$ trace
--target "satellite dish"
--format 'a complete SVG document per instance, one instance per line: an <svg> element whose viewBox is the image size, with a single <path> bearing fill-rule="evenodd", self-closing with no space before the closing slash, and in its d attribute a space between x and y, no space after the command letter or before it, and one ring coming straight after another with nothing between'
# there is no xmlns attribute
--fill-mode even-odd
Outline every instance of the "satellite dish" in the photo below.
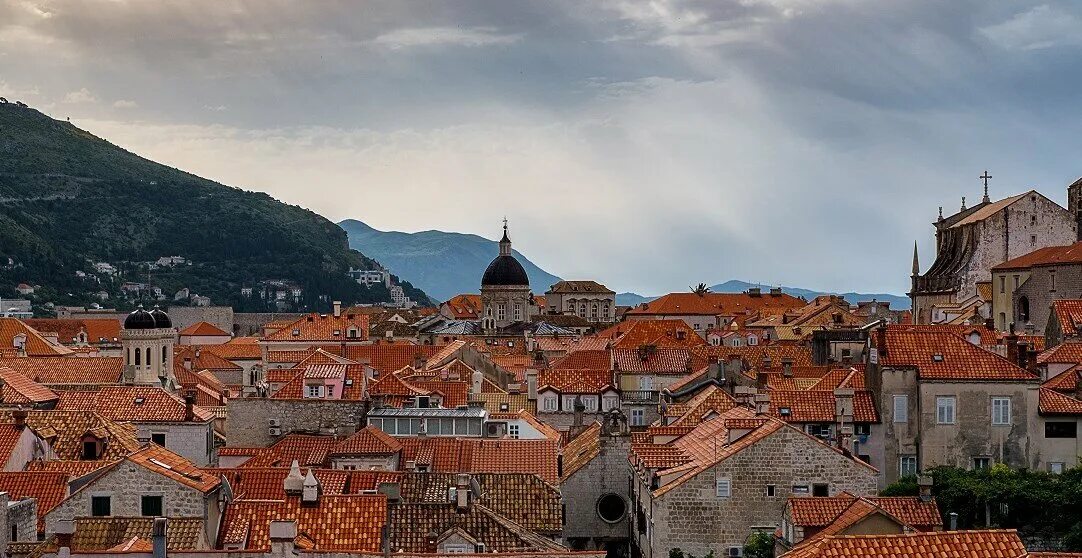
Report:
<svg viewBox="0 0 1082 558"><path fill-rule="evenodd" d="M476 498L481 498L482 494L480 485L476 477L471 477L470 482L470 488Z"/></svg>

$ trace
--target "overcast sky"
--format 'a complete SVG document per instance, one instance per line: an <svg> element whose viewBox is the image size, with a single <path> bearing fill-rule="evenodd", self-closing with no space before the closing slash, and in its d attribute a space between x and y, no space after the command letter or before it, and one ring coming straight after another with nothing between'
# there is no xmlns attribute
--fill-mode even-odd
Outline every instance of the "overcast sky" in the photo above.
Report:
<svg viewBox="0 0 1082 558"><path fill-rule="evenodd" d="M0 95L20 100L148 157L236 187L263 191L336 220L354 217L382 230L450 230L496 238L505 213L517 248L549 271L568 279L596 279L619 291L660 293L733 278L827 290L906 291L914 239L926 267L934 257L932 223L941 205L948 214L982 196L978 174L989 169L993 198L1035 188L1063 204L1066 185L1082 174L1082 3L981 0L837 0L448 2L164 1L83 0L68 2L0 0Z"/></svg>

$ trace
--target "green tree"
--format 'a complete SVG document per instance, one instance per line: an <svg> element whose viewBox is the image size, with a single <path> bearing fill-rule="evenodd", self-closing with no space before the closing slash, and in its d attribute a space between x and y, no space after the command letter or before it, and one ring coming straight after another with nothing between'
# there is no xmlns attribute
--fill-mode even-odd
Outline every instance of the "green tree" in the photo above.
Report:
<svg viewBox="0 0 1082 558"><path fill-rule="evenodd" d="M771 534L763 532L755 532L745 542L743 554L745 558L774 558L774 538Z"/></svg>

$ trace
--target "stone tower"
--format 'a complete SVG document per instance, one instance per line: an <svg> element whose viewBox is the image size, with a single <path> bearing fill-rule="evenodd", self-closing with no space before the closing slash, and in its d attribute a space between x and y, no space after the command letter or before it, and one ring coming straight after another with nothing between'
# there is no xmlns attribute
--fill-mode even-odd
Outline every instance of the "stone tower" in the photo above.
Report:
<svg viewBox="0 0 1082 558"><path fill-rule="evenodd" d="M1068 210L1074 214L1078 230L1077 239L1082 241L1082 178L1080 178L1068 186Z"/></svg>
<svg viewBox="0 0 1082 558"><path fill-rule="evenodd" d="M178 335L167 314L158 307L149 312L140 306L126 317L121 334L121 340L125 363L125 381L141 385L166 385L173 376L173 354Z"/></svg>
<svg viewBox="0 0 1082 558"><path fill-rule="evenodd" d="M536 311L532 299L528 276L520 262L514 257L505 219L503 236L499 243L499 253L486 269L481 282L482 328L486 334L493 334L497 329L505 327L513 323L528 321Z"/></svg>

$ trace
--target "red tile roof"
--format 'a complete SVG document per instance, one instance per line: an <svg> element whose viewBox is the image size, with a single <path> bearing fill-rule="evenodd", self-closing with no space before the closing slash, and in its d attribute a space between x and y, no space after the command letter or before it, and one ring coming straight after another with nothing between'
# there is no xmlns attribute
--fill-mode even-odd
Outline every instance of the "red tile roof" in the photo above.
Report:
<svg viewBox="0 0 1082 558"><path fill-rule="evenodd" d="M786 422L801 423L833 423L836 417L836 397L833 391L817 390L770 390L770 413ZM867 390L859 390L854 392L853 401L854 423L878 423L879 419L871 392ZM788 414L782 411L788 409Z"/></svg>
<svg viewBox="0 0 1082 558"><path fill-rule="evenodd" d="M334 399L351 400L360 400L363 396L366 383L366 375L364 365L358 364L353 365L342 364L338 365L314 365L298 371L294 369L296 374L277 391L272 395L272 399L304 399L304 384L307 379L335 377L330 375L332 371L343 379L342 392L334 394ZM282 379L276 373L267 377L271 381L277 381Z"/></svg>
<svg viewBox="0 0 1082 558"><path fill-rule="evenodd" d="M0 368L8 368L20 373L36 382L47 385L76 384L104 384L120 382L124 365L122 357L76 357L44 357L0 358Z"/></svg>
<svg viewBox="0 0 1082 558"><path fill-rule="evenodd" d="M191 368L195 370L213 370L234 371L241 370L242 367L216 354L215 352L203 350L201 346L191 346L179 345L175 347L174 358L174 363L183 365L187 361L191 361Z"/></svg>
<svg viewBox="0 0 1082 558"><path fill-rule="evenodd" d="M831 497L791 497L788 502L791 518L794 525L808 527L824 527L835 521L858 498L850 493ZM919 497L867 497L863 498L909 526L924 531L931 530L942 526L942 518L934 498L924 502Z"/></svg>
<svg viewBox="0 0 1082 558"><path fill-rule="evenodd" d="M55 410L64 411L95 411L112 420L124 422L186 422L186 404L182 399L160 387L123 385L107 385L96 391L64 391L60 393L60 399ZM196 405L193 410L196 421L209 421L215 418L213 414Z"/></svg>
<svg viewBox="0 0 1082 558"><path fill-rule="evenodd" d="M289 467L243 467L241 468L203 468L206 472L225 478L230 485L235 499L256 500L286 500L283 481L290 472ZM322 495L358 494L367 491L375 491L379 483L388 482L400 482L405 473L393 471L352 471L337 469L312 469L314 475L320 484ZM301 468L302 475L307 475L307 468Z"/></svg>
<svg viewBox="0 0 1082 558"><path fill-rule="evenodd" d="M367 364L381 374L389 374L401 369L406 366L412 366L421 361L427 361L440 350L440 347L431 345L382 344L378 345L351 345L344 348L343 356L357 362Z"/></svg>
<svg viewBox="0 0 1082 558"><path fill-rule="evenodd" d="M207 351L227 360L257 360L262 358L262 352L258 343L258 339L254 337L235 337L227 343L201 346L203 350Z"/></svg>
<svg viewBox="0 0 1082 558"><path fill-rule="evenodd" d="M231 336L231 333L227 332L208 322L204 321L199 321L185 328L179 332L179 335L186 336Z"/></svg>
<svg viewBox="0 0 1082 558"><path fill-rule="evenodd" d="M1004 262L993 267L992 270L1028 269L1033 266L1066 264L1064 263L1082 263L1082 242L1076 242L1070 245L1045 247Z"/></svg>
<svg viewBox="0 0 1082 558"><path fill-rule="evenodd" d="M627 373L672 374L681 375L689 373L706 366L706 362L696 358L690 349L684 348L647 346L631 349L612 349L612 355L615 370Z"/></svg>
<svg viewBox="0 0 1082 558"><path fill-rule="evenodd" d="M112 344L119 342L121 324L119 320L110 318L94 319L72 319L38 318L23 320L27 325L40 332L49 332L56 333L59 342L63 344L72 344L76 342L80 333L86 333L86 342L91 345L106 343Z"/></svg>
<svg viewBox="0 0 1082 558"><path fill-rule="evenodd" d="M887 326L885 335L887 353L880 356L880 363L885 366L917 367L920 379L964 381L970 380L991 381L1036 381L1036 376L995 353L974 345L958 335L945 330L939 331L928 329L921 331L913 331L910 326Z"/></svg>
<svg viewBox="0 0 1082 558"><path fill-rule="evenodd" d="M673 316L682 315L732 315L754 313L764 308L797 308L805 306L806 302L787 294L765 294L756 296L746 293L708 293L701 295L691 292L679 292L665 295L647 303L633 308L627 312L627 316L640 316L663 315Z"/></svg>
<svg viewBox="0 0 1082 558"><path fill-rule="evenodd" d="M317 505L311 506L302 505L298 497L290 497L284 500L239 500L232 503L226 511L221 530L220 544L227 546L237 544L248 550L270 550L269 527L271 521L295 521L299 540L310 546L312 550L331 551L380 552L381 529L385 521L387 500L381 495L321 495Z"/></svg>
<svg viewBox="0 0 1082 558"><path fill-rule="evenodd" d="M1082 401L1071 396L1043 387L1039 391L1039 410L1042 415L1065 415L1078 416L1082 415Z"/></svg>
<svg viewBox="0 0 1082 558"><path fill-rule="evenodd" d="M453 297L444 303L443 306L448 309L453 319L460 320L472 320L479 319L482 307L480 295L476 294L461 294Z"/></svg>
<svg viewBox="0 0 1082 558"><path fill-rule="evenodd" d="M372 426L367 426L335 446L328 455L388 455L395 454L402 450L402 445L395 438Z"/></svg>
<svg viewBox="0 0 1082 558"><path fill-rule="evenodd" d="M0 472L0 492L6 492L14 499L33 498L37 499L38 527L38 532L44 532L45 525L44 516L68 496L68 488L69 476L66 472L26 471L18 472Z"/></svg>
<svg viewBox="0 0 1082 558"><path fill-rule="evenodd" d="M682 319L663 319L661 320L633 320L616 324L596 334L596 338L610 342L613 347L632 349L642 345L655 345L667 347L694 347L707 345L705 339L701 336Z"/></svg>
<svg viewBox="0 0 1082 558"><path fill-rule="evenodd" d="M124 461L134 463L174 481L199 491L205 494L218 488L220 482L218 477L201 470L188 460L174 453L163 447L151 443L144 446L139 450L127 456Z"/></svg>
<svg viewBox="0 0 1082 558"><path fill-rule="evenodd" d="M1027 555L1026 548L1014 530L974 530L970 531L925 532L885 535L865 535L825 536L783 555L787 558L835 558L859 556L863 558L1021 558Z"/></svg>
<svg viewBox="0 0 1082 558"><path fill-rule="evenodd" d="M312 313L301 318L265 337L264 341L273 342L306 342L319 343L362 342L368 340L369 324L368 316L364 314L343 312L340 316ZM357 337L352 338L347 336L350 328L357 328Z"/></svg>
<svg viewBox="0 0 1082 558"><path fill-rule="evenodd" d="M564 394L598 394L614 385L612 373L607 367L603 369L555 370L541 370L538 379L538 391L547 388L552 388Z"/></svg>
<svg viewBox="0 0 1082 558"><path fill-rule="evenodd" d="M1052 348L1045 350L1038 355L1037 360L1039 364L1055 363L1062 364L1082 364L1082 339L1071 339Z"/></svg>
<svg viewBox="0 0 1082 558"><path fill-rule="evenodd" d="M0 378L3 382L2 397L3 403L7 405L32 405L56 400L59 396L57 393L17 372L7 369L0 368Z"/></svg>
<svg viewBox="0 0 1082 558"><path fill-rule="evenodd" d="M0 317L0 346L9 349L14 347L16 336L25 336L24 350L27 356L33 357L46 356L59 356L71 354L71 350L63 346L54 344L45 338L36 330L28 326L23 322L15 318L5 317Z"/></svg>
<svg viewBox="0 0 1082 558"><path fill-rule="evenodd" d="M114 464L115 460L88 460L84 461L70 460L50 460L48 461L32 461L27 464L26 471L49 472L61 473L72 479L77 479L104 467Z"/></svg>
<svg viewBox="0 0 1082 558"><path fill-rule="evenodd" d="M561 358L554 360L550 363L550 367L554 369L612 369L612 357L609 350L583 350L572 352Z"/></svg>
<svg viewBox="0 0 1082 558"><path fill-rule="evenodd" d="M428 465L432 472L496 473L533 473L552 484L558 484L557 465L559 442L549 439L525 440L427 437L423 438L397 438L403 446L401 461L415 461L420 465Z"/></svg>
<svg viewBox="0 0 1082 558"><path fill-rule="evenodd" d="M21 436L27 430L24 428L17 428L14 423L0 423L0 464L7 463L11 458Z"/></svg>

